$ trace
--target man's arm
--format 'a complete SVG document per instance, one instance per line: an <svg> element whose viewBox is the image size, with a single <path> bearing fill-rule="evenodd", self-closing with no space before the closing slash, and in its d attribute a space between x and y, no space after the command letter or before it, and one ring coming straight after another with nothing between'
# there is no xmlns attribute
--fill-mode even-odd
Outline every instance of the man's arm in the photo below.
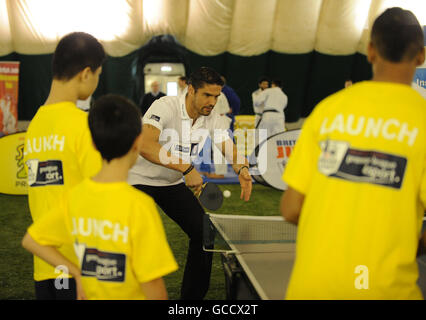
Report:
<svg viewBox="0 0 426 320"><path fill-rule="evenodd" d="M168 296L166 288L164 282L162 278L158 278L151 281L145 283L141 283L141 288L143 292L147 298L147 300L168 300Z"/></svg>
<svg viewBox="0 0 426 320"><path fill-rule="evenodd" d="M81 282L81 274L79 268L61 254L55 247L42 245L37 242L33 239L29 233L26 233L22 241L22 245L26 250L39 257L48 263L55 267L61 265L65 266L68 270L71 276L75 279L77 287L77 300L85 300L86 298Z"/></svg>
<svg viewBox="0 0 426 320"><path fill-rule="evenodd" d="M298 223L305 196L301 193L290 187L289 186L281 198L280 207L280 211L285 220L292 223L297 225Z"/></svg>
<svg viewBox="0 0 426 320"><path fill-rule="evenodd" d="M170 152L163 149L159 142L159 138L161 131L157 128L152 125L148 124L144 124L143 126L141 142L141 155L146 159L156 164L161 165L167 168L175 170L183 173L187 170L190 164L186 163L182 163L181 159L172 155Z"/></svg>
<svg viewBox="0 0 426 320"><path fill-rule="evenodd" d="M232 140L228 138L220 144L216 144L216 145L225 157L228 162L232 164L232 167L234 171L238 176L241 187L241 194L240 198L246 200L244 201L249 201L251 195L252 189L252 179L249 172L249 164L246 158L238 153L237 147Z"/></svg>
<svg viewBox="0 0 426 320"><path fill-rule="evenodd" d="M141 156L151 162L182 173L186 172L191 166L191 164L182 162L183 160L173 155L162 147L159 142L160 130L152 125L148 124L144 124L143 126L141 142ZM195 191L199 191L203 182L202 178L195 168L185 175L185 182L188 187L195 188Z"/></svg>

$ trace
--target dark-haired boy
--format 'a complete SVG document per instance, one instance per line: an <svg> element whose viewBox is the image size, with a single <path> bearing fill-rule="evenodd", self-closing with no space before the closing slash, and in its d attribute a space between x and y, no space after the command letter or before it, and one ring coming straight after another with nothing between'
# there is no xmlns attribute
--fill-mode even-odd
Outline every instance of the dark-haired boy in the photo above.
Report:
<svg viewBox="0 0 426 320"><path fill-rule="evenodd" d="M128 170L133 166L140 152L141 138L141 129L140 112L134 104L120 96L108 95L98 99L89 114L89 125L94 144L102 156L103 162L101 170L92 178L88 178L73 188L59 205L32 225L23 239L23 244L25 248L54 266L62 265L66 267L76 280L79 299L166 299L167 295L162 276L176 270L177 266L166 239L162 224L154 202L150 197L127 184ZM74 263L62 255L56 248L66 243L73 244L79 261Z"/></svg>
<svg viewBox="0 0 426 320"><path fill-rule="evenodd" d="M53 78L50 93L44 105L40 107L30 124L26 132L24 158L28 171L28 198L31 215L34 223L60 201L67 191L85 178L94 175L101 167L101 158L98 152L93 147L87 122L87 114L76 107L77 100L85 100L95 91L106 55L102 46L92 35L79 32L69 34L60 40L53 56L52 66ZM75 283L73 279L69 279L69 290L59 290L54 282L58 275L54 268L35 256L34 259L35 299L75 299ZM74 255L72 246L64 246L60 249L63 254L71 259Z"/></svg>
<svg viewBox="0 0 426 320"><path fill-rule="evenodd" d="M422 220L426 202L426 101L410 87L417 66L422 64L425 59L422 29L412 12L392 7L380 15L373 24L368 49L368 59L374 68L372 81L359 82L323 100L305 122L300 136L285 171L283 178L289 186L281 201L281 211L286 220L298 224L298 233L295 262L286 297L292 299L422 299L422 293L416 283L418 276L416 252L421 252L426 245L426 233L421 237Z"/></svg>
<svg viewBox="0 0 426 320"><path fill-rule="evenodd" d="M206 67L202 67L190 75L187 95L179 97L164 97L154 102L143 118L143 136L141 152L141 156L129 174L129 183L146 193L151 195L164 212L180 226L190 239L186 265L181 290L181 299L203 299L208 290L212 263L212 254L203 250L203 222L205 211L191 189L198 194L204 180L194 167L192 163L202 149L207 136L210 135L211 139L222 152L238 174L241 187L241 199L248 201L251 195L252 183L248 169L247 160L243 157L238 157L237 150L225 127L221 126L220 116L212 113L223 86L223 82L220 75L213 69Z"/></svg>

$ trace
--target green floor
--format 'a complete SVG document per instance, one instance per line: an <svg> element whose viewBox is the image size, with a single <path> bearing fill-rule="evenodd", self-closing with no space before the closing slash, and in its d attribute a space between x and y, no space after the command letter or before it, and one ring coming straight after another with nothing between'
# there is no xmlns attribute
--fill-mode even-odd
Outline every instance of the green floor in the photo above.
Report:
<svg viewBox="0 0 426 320"><path fill-rule="evenodd" d="M32 275L32 256L21 247L20 243L26 229L31 223L26 196L9 196L0 194L0 299L34 299L34 295ZM281 192L259 185L254 185L252 197L250 201L246 203L239 199L240 193L240 185L221 185L221 190L231 190L231 198L225 198L222 208L214 213L227 214L250 215L279 215L278 209ZM165 215L161 213L169 242L179 266L178 271L165 277L166 284L170 299L178 299L183 270L185 264L188 241L186 236L175 223ZM215 254L212 270L211 283L206 299L217 300L225 299L225 285L223 272L219 254Z"/></svg>

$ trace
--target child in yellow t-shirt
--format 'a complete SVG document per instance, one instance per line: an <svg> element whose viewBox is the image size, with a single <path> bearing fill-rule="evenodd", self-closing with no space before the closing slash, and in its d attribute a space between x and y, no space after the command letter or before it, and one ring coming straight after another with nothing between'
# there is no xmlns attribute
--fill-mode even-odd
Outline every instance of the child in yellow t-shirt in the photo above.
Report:
<svg viewBox="0 0 426 320"><path fill-rule="evenodd" d="M296 248L296 257L286 293L286 299L424 299L417 281L419 274L415 253L423 251L426 244L426 233L421 234L422 220L426 203L426 101L410 87L415 69L425 61L422 29L413 13L399 8L390 8L377 17L372 27L371 38L368 48L368 58L373 66L373 80L355 84L324 99L307 119L282 177L289 187L282 197L281 212L286 220L298 225Z"/></svg>
<svg viewBox="0 0 426 320"><path fill-rule="evenodd" d="M112 95L108 95L98 99L89 114L89 125L95 147L102 156L103 162L101 170L92 179L86 179L71 190L60 204L33 224L29 229L22 242L24 248L51 264L69 272L76 279L77 299L167 299L167 292L161 277L177 269L177 265L167 242L162 224L154 202L149 196L133 188L126 182L129 169L134 165L140 150L141 130L140 113L135 105L123 97ZM78 260L78 266L62 255L57 248L64 244L73 244Z"/></svg>
<svg viewBox="0 0 426 320"><path fill-rule="evenodd" d="M87 117L87 113L77 108L76 103L78 99L84 100L94 92L97 86L106 55L102 44L95 38L89 34L81 32L74 32L65 36L59 41L52 59L52 70L53 78L50 92L43 106L38 109L28 128L25 138L24 161L28 170L28 200L32 221L36 222L60 202L69 190L86 178L91 177L100 170L102 162L101 156L94 148L91 140ZM54 284L56 276L55 269L38 257L34 257L35 298L39 300L62 300L75 299L76 295L74 279L69 280L69 290L57 290ZM60 249L61 253L69 259L74 259L76 263L73 247L68 245L63 245Z"/></svg>

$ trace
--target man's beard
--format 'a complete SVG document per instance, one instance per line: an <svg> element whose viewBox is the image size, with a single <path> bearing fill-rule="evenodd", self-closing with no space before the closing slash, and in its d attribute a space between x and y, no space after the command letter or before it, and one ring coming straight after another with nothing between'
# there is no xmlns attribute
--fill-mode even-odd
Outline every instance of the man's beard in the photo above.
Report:
<svg viewBox="0 0 426 320"><path fill-rule="evenodd" d="M210 115L214 107L215 106L205 106L201 108L201 110L200 114L207 116Z"/></svg>

